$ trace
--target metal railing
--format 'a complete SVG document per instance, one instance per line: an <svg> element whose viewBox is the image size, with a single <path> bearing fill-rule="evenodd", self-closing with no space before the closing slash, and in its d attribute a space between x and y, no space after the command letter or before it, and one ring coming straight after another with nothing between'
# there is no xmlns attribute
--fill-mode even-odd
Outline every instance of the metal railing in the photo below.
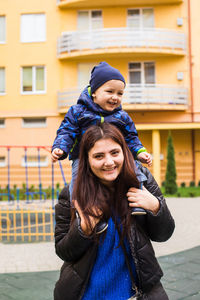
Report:
<svg viewBox="0 0 200 300"><path fill-rule="evenodd" d="M41 207L36 209L27 207L26 209L16 209L16 207L8 207L5 209L0 205L0 242L31 242L48 241L53 240L54 234L54 210L50 207L45 207L47 208Z"/></svg>
<svg viewBox="0 0 200 300"><path fill-rule="evenodd" d="M0 174L0 180L1 184L0 189L0 201L4 202L7 199L10 204L18 204L21 199L26 199L26 203L32 203L35 199L44 202L48 199L52 199L52 207L54 207L55 196L57 196L57 190L56 186L63 186L67 185L66 176L70 169L66 161L61 163L60 159L56 164L52 164L50 156L51 147L47 146L9 145L0 145L0 155L4 160L4 165L0 164L1 171Z"/></svg>
<svg viewBox="0 0 200 300"><path fill-rule="evenodd" d="M76 1L72 0L72 1L70 0L56 0L57 5L59 5L61 3L66 3L70 2L68 3L72 2L72 3ZM183 2L183 0L168 0L168 3L178 3ZM166 0L162 1L164 0L160 0L160 3L164 2L165 4L166 2ZM156 4L157 2L155 0L150 1L152 2L153 5L155 1ZM146 1L142 1L140 0L141 2L141 4L143 4L142 2L146 3ZM110 4L113 5L113 3L114 2L110 1ZM85 2L81 0L77 2L80 2L82 4L81 2ZM126 4L126 1L125 2L124 4ZM129 2L127 1L128 3L127 4L129 4ZM117 3L116 4L117 6Z"/></svg>
<svg viewBox="0 0 200 300"><path fill-rule="evenodd" d="M188 89L183 87L179 87L167 85L155 84L138 85L134 84L127 84L123 98L123 103L130 104L158 104L160 105L165 104L188 105ZM64 107L69 106L76 104L77 100L80 95L82 88L77 88L75 89L69 89L58 92L58 108L60 109Z"/></svg>
<svg viewBox="0 0 200 300"><path fill-rule="evenodd" d="M90 31L63 32L58 41L58 55L65 52L69 53L72 51L80 51L86 49L94 50L95 49L105 49L115 47L125 47L129 48L136 47L143 47L150 48L154 47L162 49L179 50L186 51L186 37L185 33L180 32L171 30L154 28L146 28L135 30L128 28L103 28Z"/></svg>
<svg viewBox="0 0 200 300"><path fill-rule="evenodd" d="M47 146L9 145L0 145L0 156L3 160L0 165L0 242L31 242L48 241L53 240L55 220L54 219L54 209L60 189L67 184L65 177L67 170L61 161L57 164L49 163L46 155L50 155L51 147ZM55 185L55 179L59 180Z"/></svg>

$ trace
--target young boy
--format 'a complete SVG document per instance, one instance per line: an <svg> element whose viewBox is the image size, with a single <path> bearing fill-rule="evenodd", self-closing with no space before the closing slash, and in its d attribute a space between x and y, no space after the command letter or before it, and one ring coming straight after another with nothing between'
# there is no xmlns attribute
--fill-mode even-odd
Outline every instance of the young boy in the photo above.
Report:
<svg viewBox="0 0 200 300"><path fill-rule="evenodd" d="M78 164L79 144L82 136L88 127L99 122L107 122L111 123L119 128L123 134L126 141L135 159L147 164L150 167L152 163L152 159L150 154L146 150L140 141L133 121L126 112L122 110L121 103L125 87L125 79L119 71L105 62L102 62L93 69L91 73L90 85L84 89L79 98L76 105L71 106L58 130L57 135L54 141L52 149L52 161L55 162L59 159L65 159L69 154L69 160L72 160L72 180L70 186L70 194L72 198L73 184L77 174ZM140 182L145 180L140 177L145 176L138 170L137 171Z"/></svg>

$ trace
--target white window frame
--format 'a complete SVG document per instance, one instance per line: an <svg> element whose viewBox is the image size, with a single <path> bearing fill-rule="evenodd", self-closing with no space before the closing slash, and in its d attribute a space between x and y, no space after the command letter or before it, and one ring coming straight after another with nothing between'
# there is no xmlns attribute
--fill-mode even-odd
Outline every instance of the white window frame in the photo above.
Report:
<svg viewBox="0 0 200 300"><path fill-rule="evenodd" d="M21 166L23 167L27 166L28 167L38 167L38 159L37 155L27 155L27 165L25 162L25 156L23 156L21 162ZM45 160L44 161L40 161L40 162L39 166L42 167L48 167L48 157L46 156L44 156L45 158ZM28 161L28 157L34 157L37 159L34 161ZM42 157L43 157L43 155L41 156Z"/></svg>
<svg viewBox="0 0 200 300"><path fill-rule="evenodd" d="M7 163L6 158L7 157L3 156L0 155L1 158L5 158L4 159L3 163L0 159L0 167L2 167L2 168L7 166Z"/></svg>
<svg viewBox="0 0 200 300"><path fill-rule="evenodd" d="M46 92L46 66L42 65L37 65L39 66L25 66L21 67L21 94L24 95L41 94L45 94ZM33 90L31 91L23 91L23 68L27 68L25 67L31 67L32 69L32 86ZM36 88L36 70L37 68L41 68L42 66L44 69L44 91L37 91Z"/></svg>
<svg viewBox="0 0 200 300"><path fill-rule="evenodd" d="M139 29L142 29L147 28L149 27L145 27L142 21L143 10L146 9L152 9L153 11L153 22L154 24L152 28L156 27L155 26L155 21L154 8L152 7L142 7L140 8L128 8L127 11L127 27L129 27L128 24L128 19L132 17L129 17L128 15L128 11L131 10L139 10Z"/></svg>
<svg viewBox="0 0 200 300"><path fill-rule="evenodd" d="M80 31L82 30L78 28L78 16L79 12L88 12L89 26L88 32L89 31L90 31L94 30L92 26L92 18L93 20L92 16L92 12L97 11L101 11L101 15L102 27L103 29L103 13L101 9L93 9L89 10L78 10L77 15L77 27L78 31Z"/></svg>
<svg viewBox="0 0 200 300"><path fill-rule="evenodd" d="M130 80L130 71L129 64L134 63L140 63L141 65L141 81L140 85L144 85L148 83L145 82L145 63L152 63L154 64L155 76L155 83L153 84L156 84L156 65L155 61L132 61L128 63L128 73L129 83L131 83Z"/></svg>
<svg viewBox="0 0 200 300"><path fill-rule="evenodd" d="M90 75L91 77L90 72L88 72L88 80L86 85L80 83L80 69L82 65L88 65L89 69L91 69L90 71L92 71L93 67L97 65L97 63L92 62L86 63L82 62L84 63L79 63L77 68L78 72L77 71L78 77L78 88L82 88L87 87L85 86L89 84L90 77Z"/></svg>
<svg viewBox="0 0 200 300"><path fill-rule="evenodd" d="M5 128L5 119L1 118L0 117L0 121L3 120L3 124L0 123L0 128Z"/></svg>
<svg viewBox="0 0 200 300"><path fill-rule="evenodd" d="M47 121L46 117L39 117L41 118L37 117L33 118L34 117L28 117L26 118L22 118L22 127L25 128L46 128L47 126ZM44 122L34 122L34 120L41 120L39 119L44 119ZM29 123L30 122L26 123L25 119L26 121L27 119L31 121L32 119L32 124L31 122Z"/></svg>
<svg viewBox="0 0 200 300"><path fill-rule="evenodd" d="M21 14L21 18L20 33L20 41L23 43L32 43L45 42L46 40L46 17L45 13L34 13L30 14L26 13L28 14ZM35 32L35 27L29 29L32 31L32 37L30 33L29 32L28 39L26 35L27 34L23 34L23 26L25 26L27 25L23 23L23 16L30 16L31 19L31 15L34 19L37 16L44 16L44 26L43 31L44 29L43 36L44 37L37 37L37 32Z"/></svg>
<svg viewBox="0 0 200 300"><path fill-rule="evenodd" d="M1 92L0 90L0 95L5 95L6 93L6 68L5 67L1 67L0 65L0 69L3 69L4 71L4 92Z"/></svg>
<svg viewBox="0 0 200 300"><path fill-rule="evenodd" d="M162 153L160 153L160 160L164 160L164 154ZM152 158L152 160L154 160L154 156L152 152L151 154Z"/></svg>
<svg viewBox="0 0 200 300"><path fill-rule="evenodd" d="M6 16L4 15L0 15L0 19L1 17L5 19L5 39L4 40L0 40L0 44L5 44L6 42Z"/></svg>

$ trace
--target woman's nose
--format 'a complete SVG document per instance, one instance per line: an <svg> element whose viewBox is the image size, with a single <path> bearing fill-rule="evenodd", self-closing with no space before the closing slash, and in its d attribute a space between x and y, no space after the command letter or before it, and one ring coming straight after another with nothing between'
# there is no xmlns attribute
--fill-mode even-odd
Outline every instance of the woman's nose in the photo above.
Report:
<svg viewBox="0 0 200 300"><path fill-rule="evenodd" d="M107 165L113 165L114 161L113 163L113 160L111 156L107 156L105 159L105 160L104 164Z"/></svg>

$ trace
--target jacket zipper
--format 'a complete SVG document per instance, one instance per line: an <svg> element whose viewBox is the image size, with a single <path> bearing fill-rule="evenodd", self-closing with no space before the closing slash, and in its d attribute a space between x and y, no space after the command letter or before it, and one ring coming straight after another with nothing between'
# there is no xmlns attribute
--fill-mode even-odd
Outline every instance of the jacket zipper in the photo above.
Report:
<svg viewBox="0 0 200 300"><path fill-rule="evenodd" d="M140 282L141 282L140 270L139 265L137 254L137 251L135 249L135 242L134 245L131 241L130 246L131 244L131 254L135 264L137 276L138 276L138 281L139 281L138 285L138 289L140 293L142 293L141 288ZM135 219L134 221L134 241L136 236L135 230L136 232L135 223ZM133 230L131 227L131 231ZM132 232L131 234L133 234Z"/></svg>

